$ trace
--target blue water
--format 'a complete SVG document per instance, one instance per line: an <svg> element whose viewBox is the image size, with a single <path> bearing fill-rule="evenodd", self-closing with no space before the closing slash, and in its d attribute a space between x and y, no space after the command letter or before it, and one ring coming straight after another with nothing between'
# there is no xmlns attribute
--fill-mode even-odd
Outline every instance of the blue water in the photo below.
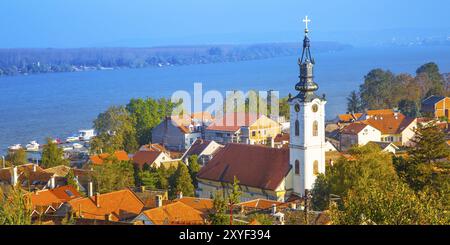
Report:
<svg viewBox="0 0 450 245"><path fill-rule="evenodd" d="M272 89L280 91L280 95L286 95L290 92L294 93L293 88L298 79L297 57L284 57L264 60L214 64L155 68L111 70L73 73L59 73L9 77L0 77L0 152L12 144L19 143L24 144L31 140L43 141L47 136L64 138L75 133L82 128L91 128L93 119L101 112L111 105L126 104L132 97L169 97L175 91L179 89L193 91L193 82L203 82L203 92L212 89L221 91L238 89L246 91L250 89L267 90ZM431 61L437 62L443 72L450 72L450 47L415 47L411 48L355 48L351 50L331 53L313 54L316 60L315 79L320 87L319 94L326 93L328 101L327 106L327 118L333 118L338 114L346 111L346 97L351 90L357 90L365 75L370 69L378 67L392 70L394 72L403 72L414 73L415 69L422 64Z"/></svg>

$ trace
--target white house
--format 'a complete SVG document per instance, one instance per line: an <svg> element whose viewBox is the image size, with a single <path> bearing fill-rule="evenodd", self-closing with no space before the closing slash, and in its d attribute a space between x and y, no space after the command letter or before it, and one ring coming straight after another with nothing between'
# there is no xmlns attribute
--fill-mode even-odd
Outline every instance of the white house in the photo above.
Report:
<svg viewBox="0 0 450 245"><path fill-rule="evenodd" d="M345 151L354 145L358 145L361 146L366 144L371 141L380 141L381 137L381 131L365 123L356 122L348 125L341 130L340 137L340 150Z"/></svg>

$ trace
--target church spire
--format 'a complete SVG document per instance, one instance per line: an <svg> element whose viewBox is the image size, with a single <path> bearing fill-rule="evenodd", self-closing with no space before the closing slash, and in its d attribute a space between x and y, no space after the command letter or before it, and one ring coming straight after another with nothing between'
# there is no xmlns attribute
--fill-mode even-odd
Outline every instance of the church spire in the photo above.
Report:
<svg viewBox="0 0 450 245"><path fill-rule="evenodd" d="M305 29L305 36L303 42L303 48L301 58L299 58L298 62L300 69L300 81L296 84L295 89L300 92L298 96L305 101L309 101L319 97L313 93L318 90L318 86L313 80L313 69L315 62L311 55L310 48L310 40L308 36L309 31L308 24L311 20L306 16L304 20L306 26Z"/></svg>

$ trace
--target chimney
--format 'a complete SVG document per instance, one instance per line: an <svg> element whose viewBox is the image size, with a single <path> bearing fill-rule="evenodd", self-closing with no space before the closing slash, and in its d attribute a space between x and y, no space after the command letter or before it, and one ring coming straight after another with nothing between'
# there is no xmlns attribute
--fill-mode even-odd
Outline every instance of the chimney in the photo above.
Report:
<svg viewBox="0 0 450 245"><path fill-rule="evenodd" d="M272 204L272 206L271 210L272 214L275 214L277 211L276 204Z"/></svg>
<svg viewBox="0 0 450 245"><path fill-rule="evenodd" d="M271 137L270 141L271 139L271 148L275 148L275 146L274 137Z"/></svg>
<svg viewBox="0 0 450 245"><path fill-rule="evenodd" d="M98 208L100 208L100 193L97 192L95 196L95 201L97 209Z"/></svg>
<svg viewBox="0 0 450 245"><path fill-rule="evenodd" d="M36 172L37 170L37 164L33 164L33 172Z"/></svg>
<svg viewBox="0 0 450 245"><path fill-rule="evenodd" d="M162 205L162 196L160 195L156 195L155 199L155 203L156 207L161 207Z"/></svg>
<svg viewBox="0 0 450 245"><path fill-rule="evenodd" d="M17 166L15 166L12 168L11 181L11 185L14 186L17 184L18 180L18 175Z"/></svg>
<svg viewBox="0 0 450 245"><path fill-rule="evenodd" d="M93 195L93 182L91 182L93 181L89 182L88 187L88 197L92 197Z"/></svg>
<svg viewBox="0 0 450 245"><path fill-rule="evenodd" d="M55 182L55 178L53 175L50 179L49 187L50 189L54 189L56 186Z"/></svg>
<svg viewBox="0 0 450 245"><path fill-rule="evenodd" d="M183 194L180 190L177 194L177 199L182 199L183 198Z"/></svg>

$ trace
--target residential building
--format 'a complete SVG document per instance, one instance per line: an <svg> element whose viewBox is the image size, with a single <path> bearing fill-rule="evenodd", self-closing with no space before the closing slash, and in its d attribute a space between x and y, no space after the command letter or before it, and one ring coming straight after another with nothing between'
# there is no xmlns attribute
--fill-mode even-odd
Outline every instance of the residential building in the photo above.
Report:
<svg viewBox="0 0 450 245"><path fill-rule="evenodd" d="M133 159L132 159L134 164L141 169L143 169L146 164L148 167L152 167L157 168L161 167L164 162L169 162L173 160L169 155L167 152L161 151L138 151L138 152L134 154Z"/></svg>
<svg viewBox="0 0 450 245"><path fill-rule="evenodd" d="M261 144L266 144L279 133L281 133L281 125L277 122L264 115L259 116L255 113L234 112L236 113L227 113L215 119L213 123L205 129L205 140L213 140L221 144L232 143Z"/></svg>
<svg viewBox="0 0 450 245"><path fill-rule="evenodd" d="M449 118L450 118L450 97L432 95L422 101L421 108L421 112L424 114L428 114L433 117L438 118L444 117Z"/></svg>
<svg viewBox="0 0 450 245"><path fill-rule="evenodd" d="M378 145L382 151L389 152L395 155L399 149L395 144L388 142L387 142L372 141L368 143L370 143Z"/></svg>
<svg viewBox="0 0 450 245"><path fill-rule="evenodd" d="M32 209L32 217L40 217L47 214L53 214L57 210L65 203L71 200L76 199L81 197L81 194L77 190L77 189L69 185L67 185L51 189L39 190L32 192L27 193L25 196L31 203Z"/></svg>
<svg viewBox="0 0 450 245"><path fill-rule="evenodd" d="M67 203L67 210L73 213L76 217L80 217L84 219L89 219L113 221L130 221L140 214L145 204L129 189L125 189L117 191L103 194L97 194L83 198L71 200Z"/></svg>
<svg viewBox="0 0 450 245"><path fill-rule="evenodd" d="M133 221L134 224L155 225L201 225L206 224L206 220L207 216L203 213L194 208L187 205L180 201L177 201L172 203L165 205L160 206L152 209L146 210L139 214Z"/></svg>
<svg viewBox="0 0 450 245"><path fill-rule="evenodd" d="M213 156L218 151L223 148L223 146L214 141L209 141L201 139L197 139L189 148L183 155L181 159L186 163L189 164L188 162L188 158L193 155L197 155L198 157L198 163L202 166L206 165L207 163Z"/></svg>
<svg viewBox="0 0 450 245"><path fill-rule="evenodd" d="M170 150L177 150L179 151L188 149L191 144L198 138L202 138L202 125L198 124L194 124L191 119L172 117L168 117L158 125L152 129L152 143L156 143L161 144L166 148Z"/></svg>
<svg viewBox="0 0 450 245"><path fill-rule="evenodd" d="M381 132L377 129L367 124L360 122L355 122L348 125L341 130L340 137L340 150L345 151L355 145L362 146L372 141L380 141L381 137Z"/></svg>
<svg viewBox="0 0 450 245"><path fill-rule="evenodd" d="M413 142L411 141L415 135L415 130L417 127L417 119L413 118L407 117L401 113L396 113L392 114L387 114L379 116L373 116L363 121L365 123L377 129L381 132L381 140L373 140L375 141L390 142L400 146L412 146Z"/></svg>
<svg viewBox="0 0 450 245"><path fill-rule="evenodd" d="M63 178L56 176L52 173L47 172L36 164L31 163L28 164L0 169L0 183L5 185L20 186L27 190L37 190L45 188L54 188L58 186L65 185L65 178Z"/></svg>

